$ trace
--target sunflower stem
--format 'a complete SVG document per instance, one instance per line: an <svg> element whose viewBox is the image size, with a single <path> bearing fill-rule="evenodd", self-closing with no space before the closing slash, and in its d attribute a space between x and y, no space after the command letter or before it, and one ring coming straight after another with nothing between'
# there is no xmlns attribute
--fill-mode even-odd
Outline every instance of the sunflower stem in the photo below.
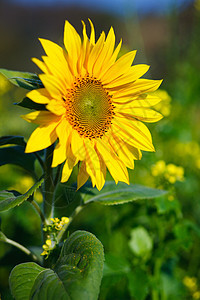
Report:
<svg viewBox="0 0 200 300"><path fill-rule="evenodd" d="M45 217L39 206L35 200L31 199L29 200L28 200L32 205L35 209L40 217L43 225L44 223L45 225Z"/></svg>
<svg viewBox="0 0 200 300"><path fill-rule="evenodd" d="M54 181L54 186L56 187L58 182L60 178L61 167L62 165L61 163L57 168L57 170Z"/></svg>
<svg viewBox="0 0 200 300"><path fill-rule="evenodd" d="M59 233L58 232L57 239L57 243L58 243L62 240L63 236L65 233L67 229L73 220L76 215L79 214L80 211L84 208L84 204L77 206L75 210L73 212L69 218L69 219L68 223L64 225Z"/></svg>
<svg viewBox="0 0 200 300"><path fill-rule="evenodd" d="M52 145L46 149L45 162L45 168L44 187L44 194L43 209L43 213L46 221L48 224L48 220L53 217L54 209L54 202L53 204L55 186L54 185L52 168L51 167L52 160L54 147L54 144Z"/></svg>
<svg viewBox="0 0 200 300"><path fill-rule="evenodd" d="M44 162L40 156L37 152L33 152L37 159L40 164L41 167L44 172L45 170L45 166Z"/></svg>

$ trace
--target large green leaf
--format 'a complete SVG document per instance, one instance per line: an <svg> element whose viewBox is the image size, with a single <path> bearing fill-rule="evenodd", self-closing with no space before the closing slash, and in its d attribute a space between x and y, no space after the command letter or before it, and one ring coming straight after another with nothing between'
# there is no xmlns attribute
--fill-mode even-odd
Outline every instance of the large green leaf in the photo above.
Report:
<svg viewBox="0 0 200 300"><path fill-rule="evenodd" d="M21 87L25 89L30 90L41 88L43 87L43 85L41 81L37 75L32 73L25 72L13 71L5 69L0 69L0 73L6 77L10 82L19 87Z"/></svg>
<svg viewBox="0 0 200 300"><path fill-rule="evenodd" d="M24 141L24 137L20 136L3 136L1 137L0 138L0 146L11 144L13 144L21 146L26 146L26 142Z"/></svg>
<svg viewBox="0 0 200 300"><path fill-rule="evenodd" d="M24 147L20 146L11 146L9 147L4 147L0 148L0 166L7 164L14 164L22 167L31 173L35 172L34 171L34 165L36 157L33 153L25 153L24 151Z"/></svg>
<svg viewBox="0 0 200 300"><path fill-rule="evenodd" d="M15 299L16 300L26 300L31 299L30 296L30 292L32 288L33 284L40 273L45 270L45 269L35 263L23 263L21 264L16 266L12 271L10 275L10 281L9 279L10 287L11 291Z"/></svg>
<svg viewBox="0 0 200 300"><path fill-rule="evenodd" d="M65 241L59 258L54 269L44 269L33 263L27 263L16 266L12 271L10 277L10 285L13 296L17 300L41 300L53 300L57 299L66 300L94 300L98 299L99 289L102 276L104 255L103 254L103 247L99 240L92 234L84 231L76 231Z"/></svg>
<svg viewBox="0 0 200 300"><path fill-rule="evenodd" d="M19 205L28 199L40 186L44 180L42 177L41 179L32 186L26 193L22 195L17 192L13 191L1 191L0 194L0 211L4 211L12 208L18 205Z"/></svg>
<svg viewBox="0 0 200 300"><path fill-rule="evenodd" d="M87 204L91 202L97 202L101 204L108 205L122 204L125 203L138 200L146 199L150 199L162 196L166 194L167 192L162 190L151 188L145 186L134 184L126 185L128 184L122 183L118 183L117 186L114 182L110 181L112 182L107 182L101 191L98 191L98 190L91 187L92 186L87 186L82 189L81 190L81 195L83 200L85 204Z"/></svg>

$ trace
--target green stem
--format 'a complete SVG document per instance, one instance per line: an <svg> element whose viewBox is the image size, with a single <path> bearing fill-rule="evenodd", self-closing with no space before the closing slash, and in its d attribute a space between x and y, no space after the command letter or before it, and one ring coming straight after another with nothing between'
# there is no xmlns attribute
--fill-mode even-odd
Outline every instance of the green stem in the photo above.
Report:
<svg viewBox="0 0 200 300"><path fill-rule="evenodd" d="M160 286L160 272L162 264L162 260L161 258L157 258L155 262L154 269L154 278L155 282L159 285L157 286ZM159 289L153 288L152 293L152 300L159 300Z"/></svg>
<svg viewBox="0 0 200 300"><path fill-rule="evenodd" d="M56 187L60 177L60 173L62 165L61 163L57 168L56 177L55 175L54 183L55 188Z"/></svg>
<svg viewBox="0 0 200 300"><path fill-rule="evenodd" d="M45 221L45 217L36 201L32 199L33 200L28 200L33 206L39 215L43 224L45 224L46 220Z"/></svg>
<svg viewBox="0 0 200 300"><path fill-rule="evenodd" d="M76 215L84 208L84 203L83 205L77 206L73 213L72 214L69 218L69 222L63 226L63 227L57 236L57 243L59 243L63 237L63 236L65 233L67 229L73 220Z"/></svg>
<svg viewBox="0 0 200 300"><path fill-rule="evenodd" d="M18 248L19 249L31 258L33 261L38 262L38 258L28 249L20 244L14 241L7 238L4 240L3 241Z"/></svg>
<svg viewBox="0 0 200 300"><path fill-rule="evenodd" d="M44 172L45 169L45 165L44 162L41 158L39 154L37 152L33 152L36 157L38 160Z"/></svg>
<svg viewBox="0 0 200 300"><path fill-rule="evenodd" d="M54 144L52 145L46 149L45 165L45 169L44 188L44 192L43 211L44 215L46 220L48 220L52 217L53 217L54 206L53 199L54 195L54 191L55 187L54 186L52 170L51 166L53 154L54 146Z"/></svg>

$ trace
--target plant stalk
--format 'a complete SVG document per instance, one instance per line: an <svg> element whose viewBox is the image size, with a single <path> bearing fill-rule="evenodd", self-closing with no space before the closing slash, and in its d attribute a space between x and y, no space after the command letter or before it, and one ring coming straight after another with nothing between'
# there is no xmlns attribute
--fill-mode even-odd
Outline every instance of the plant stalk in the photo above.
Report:
<svg viewBox="0 0 200 300"><path fill-rule="evenodd" d="M63 227L59 233L58 232L57 239L57 243L58 243L62 240L63 236L65 233L67 229L73 220L76 215L84 208L84 205L80 205L79 207L78 205L72 214L69 218L69 222L63 226Z"/></svg>
<svg viewBox="0 0 200 300"><path fill-rule="evenodd" d="M7 239L3 240L5 242L18 248L19 249L31 258L31 260L36 261L34 262L38 262L38 260L37 256L30 251L30 250L18 243L10 239L6 238Z"/></svg>
<svg viewBox="0 0 200 300"><path fill-rule="evenodd" d="M45 169L44 188L44 192L43 211L44 215L47 222L48 224L48 220L53 217L54 207L53 199L54 197L54 189L55 189L54 185L52 168L51 168L53 153L54 148L54 144L52 145L46 149L45 164Z"/></svg>

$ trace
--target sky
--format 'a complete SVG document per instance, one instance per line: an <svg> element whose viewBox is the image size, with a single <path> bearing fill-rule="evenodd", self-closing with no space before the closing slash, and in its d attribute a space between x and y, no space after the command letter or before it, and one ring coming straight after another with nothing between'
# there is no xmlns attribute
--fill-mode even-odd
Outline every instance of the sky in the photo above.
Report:
<svg viewBox="0 0 200 300"><path fill-rule="evenodd" d="M122 15L131 13L136 12L139 14L158 13L165 13L173 9L181 9L185 8L189 4L194 2L194 0L9 0L9 2L15 3L19 3L25 5L49 6L56 5L63 5L68 6L75 5L81 7L88 8L100 11L118 15Z"/></svg>

